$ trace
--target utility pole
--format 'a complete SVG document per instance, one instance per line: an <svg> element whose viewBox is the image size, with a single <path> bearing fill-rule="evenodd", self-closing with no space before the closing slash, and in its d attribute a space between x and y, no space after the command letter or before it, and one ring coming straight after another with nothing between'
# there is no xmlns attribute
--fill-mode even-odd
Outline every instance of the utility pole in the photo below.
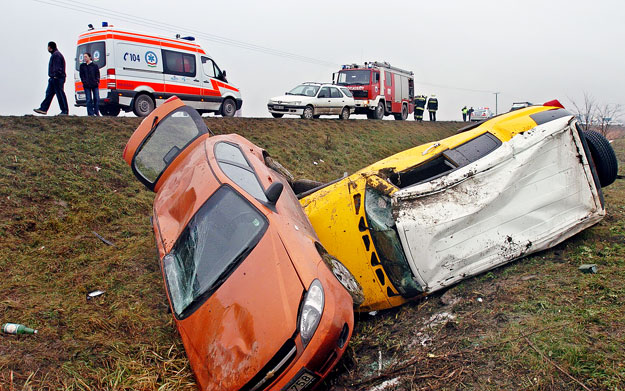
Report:
<svg viewBox="0 0 625 391"><path fill-rule="evenodd" d="M496 102L496 111L495 115L498 115L498 94L500 94L500 92L495 92L492 94L495 94Z"/></svg>

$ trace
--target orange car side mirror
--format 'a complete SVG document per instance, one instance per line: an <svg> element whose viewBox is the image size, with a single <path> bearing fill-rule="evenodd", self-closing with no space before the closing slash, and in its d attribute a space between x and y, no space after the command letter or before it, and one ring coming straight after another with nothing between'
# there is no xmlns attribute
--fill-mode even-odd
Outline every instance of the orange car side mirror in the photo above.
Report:
<svg viewBox="0 0 625 391"><path fill-rule="evenodd" d="M265 191L265 195L269 203L274 204L274 206L277 202L283 190L284 185L280 182L275 182Z"/></svg>

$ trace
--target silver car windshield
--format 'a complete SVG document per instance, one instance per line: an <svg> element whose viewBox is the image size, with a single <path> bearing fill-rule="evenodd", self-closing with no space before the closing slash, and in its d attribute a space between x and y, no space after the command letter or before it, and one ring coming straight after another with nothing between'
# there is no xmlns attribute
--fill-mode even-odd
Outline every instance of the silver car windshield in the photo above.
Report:
<svg viewBox="0 0 625 391"><path fill-rule="evenodd" d="M248 255L261 239L268 226L266 218L244 198L228 186L222 186L201 207L185 228L171 251L163 259L163 265L166 281L174 312L178 318L184 318L196 310L228 277Z"/></svg>
<svg viewBox="0 0 625 391"><path fill-rule="evenodd" d="M287 93L287 95L297 95L313 97L316 96L317 92L318 91L320 87L319 86L309 85L299 85Z"/></svg>

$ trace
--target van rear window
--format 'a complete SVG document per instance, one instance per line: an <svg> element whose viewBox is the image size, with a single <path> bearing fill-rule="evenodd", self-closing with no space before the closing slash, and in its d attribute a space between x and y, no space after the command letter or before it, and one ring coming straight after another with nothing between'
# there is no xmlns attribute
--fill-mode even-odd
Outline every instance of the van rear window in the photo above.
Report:
<svg viewBox="0 0 625 391"><path fill-rule="evenodd" d="M167 50L162 50L164 61L164 73L169 74L185 76L196 76L196 60L195 55L179 52Z"/></svg>
<svg viewBox="0 0 625 391"><path fill-rule="evenodd" d="M93 42L82 44L77 47L77 52L75 64L75 68L78 72L80 66L83 61L83 55L86 53L90 53L93 62L100 68L104 67L106 64L106 47L104 41L99 41L97 42Z"/></svg>

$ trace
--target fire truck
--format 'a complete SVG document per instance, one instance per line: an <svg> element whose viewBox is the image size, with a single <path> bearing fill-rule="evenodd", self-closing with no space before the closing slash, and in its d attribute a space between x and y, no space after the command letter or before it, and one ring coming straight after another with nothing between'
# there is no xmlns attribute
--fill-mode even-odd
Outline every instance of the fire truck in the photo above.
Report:
<svg viewBox="0 0 625 391"><path fill-rule="evenodd" d="M353 94L356 104L355 114L366 114L369 119L382 119L386 115L393 115L396 120L405 120L414 110L414 76L413 72L394 67L387 62L379 62L365 62L364 65L354 64L343 65L341 70L333 75L336 84L346 86Z"/></svg>

